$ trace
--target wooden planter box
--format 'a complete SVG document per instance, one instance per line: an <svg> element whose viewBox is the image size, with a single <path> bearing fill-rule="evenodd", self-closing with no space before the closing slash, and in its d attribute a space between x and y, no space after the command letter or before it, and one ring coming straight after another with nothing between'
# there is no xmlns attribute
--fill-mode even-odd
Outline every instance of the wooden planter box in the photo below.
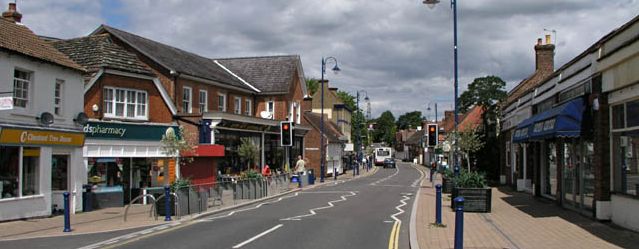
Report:
<svg viewBox="0 0 639 249"><path fill-rule="evenodd" d="M453 183L452 179L444 178L442 180L442 193L451 193L453 189Z"/></svg>
<svg viewBox="0 0 639 249"><path fill-rule="evenodd" d="M464 197L464 212L491 212L492 194L492 188L453 188L451 202L451 206L454 211L455 209L455 204L454 199L459 196Z"/></svg>

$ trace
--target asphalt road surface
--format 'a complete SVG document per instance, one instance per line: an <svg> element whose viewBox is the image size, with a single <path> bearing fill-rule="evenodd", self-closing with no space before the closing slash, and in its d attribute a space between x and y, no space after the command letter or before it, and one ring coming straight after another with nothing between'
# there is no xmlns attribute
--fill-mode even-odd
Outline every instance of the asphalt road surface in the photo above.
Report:
<svg viewBox="0 0 639 249"><path fill-rule="evenodd" d="M379 169L376 174L347 181L333 181L327 177L328 184L304 191L300 191L252 205L204 217L181 224L166 225L144 233L137 232L123 235L126 239L95 242L95 238L82 242L75 242L77 247L64 243L65 247L104 248L233 248L251 249L264 248L301 248L314 249L337 248L362 249L385 248L409 248L409 221L415 195L418 189L419 181L424 175L410 164L398 163L396 169ZM22 246L28 246L30 241L21 241Z"/></svg>

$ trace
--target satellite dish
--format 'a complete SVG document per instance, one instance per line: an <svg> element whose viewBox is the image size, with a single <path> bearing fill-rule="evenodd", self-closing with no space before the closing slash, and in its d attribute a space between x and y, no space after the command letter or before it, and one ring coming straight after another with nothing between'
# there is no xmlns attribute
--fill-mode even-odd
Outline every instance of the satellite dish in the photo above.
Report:
<svg viewBox="0 0 639 249"><path fill-rule="evenodd" d="M74 120L77 123L81 125L85 125L88 121L88 117L84 112L79 112Z"/></svg>
<svg viewBox="0 0 639 249"><path fill-rule="evenodd" d="M54 121L54 117L51 113L47 112L43 112L38 119L39 119L40 122L45 125L49 125L53 123Z"/></svg>
<svg viewBox="0 0 639 249"><path fill-rule="evenodd" d="M267 111L264 111L260 112L260 117L266 119L271 119L272 117L272 113Z"/></svg>

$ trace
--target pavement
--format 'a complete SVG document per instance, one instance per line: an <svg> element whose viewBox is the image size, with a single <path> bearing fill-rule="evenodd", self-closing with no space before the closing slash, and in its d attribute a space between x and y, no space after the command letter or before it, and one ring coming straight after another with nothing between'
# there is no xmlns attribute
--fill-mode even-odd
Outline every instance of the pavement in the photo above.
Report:
<svg viewBox="0 0 639 249"><path fill-rule="evenodd" d="M600 222L559 206L551 201L534 197L529 194L512 191L507 187L492 188L492 211L488 213L464 213L464 248L610 248L639 248L639 233L623 229L608 223ZM441 182L441 175L434 176L434 184L429 179L428 169L423 169L428 175L422 182L416 206L414 222L414 234L411 239L411 249L428 248L454 248L455 213L450 208L450 194L442 194L442 222L446 227L434 226L435 220L435 190L434 185Z"/></svg>
<svg viewBox="0 0 639 249"><path fill-rule="evenodd" d="M71 214L70 219L72 232L63 232L64 218L62 215L42 218L34 218L4 222L0 222L0 242L30 239L92 234L109 233L126 230L131 231L141 230L166 224L172 224L177 225L203 216L217 213L262 201L284 195L301 190L310 189L326 184L330 184L334 181L332 177L327 177L325 183L319 183L319 179L316 180L316 184L304 186L300 189L297 184L290 184L288 190L276 195L269 196L265 198L253 200L241 200L227 201L222 205L211 207L205 212L198 214L183 216L179 220L174 217L172 222L164 222L164 217L159 217L156 221L150 214L151 205L131 205L127 213L127 221L124 221L124 207L107 208L81 213ZM360 175L355 176L350 172L338 176L338 181L347 181L357 177L361 177L373 174L378 170L374 167L372 171L360 170Z"/></svg>

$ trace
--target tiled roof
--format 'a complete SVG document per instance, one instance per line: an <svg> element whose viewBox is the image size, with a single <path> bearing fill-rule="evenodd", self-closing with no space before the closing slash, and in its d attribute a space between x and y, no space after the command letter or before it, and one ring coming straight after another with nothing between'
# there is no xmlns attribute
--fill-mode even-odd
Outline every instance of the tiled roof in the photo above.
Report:
<svg viewBox="0 0 639 249"><path fill-rule="evenodd" d="M338 128L335 124L331 122L326 118L326 113L324 116L324 133L328 141L331 142L337 143L341 142L339 139L342 135ZM308 120L309 124L319 130L320 124L320 114L311 112L305 112L304 117Z"/></svg>
<svg viewBox="0 0 639 249"><path fill-rule="evenodd" d="M56 41L52 43L57 49L64 53L72 59L85 67L90 71L96 71L102 68L106 68L115 69L128 72L149 75L154 75L153 72L138 60L135 54L129 52L112 41L109 34L99 34L73 39Z"/></svg>
<svg viewBox="0 0 639 249"><path fill-rule="evenodd" d="M107 32L113 35L120 40L168 70L174 70L179 73L210 80L238 88L254 92L252 88L241 81L218 65L211 59L167 45L130 33L106 25L102 25L92 34L97 34Z"/></svg>
<svg viewBox="0 0 639 249"><path fill-rule="evenodd" d="M469 128L475 129L476 128L482 124L482 120L483 108L479 106L475 106L464 115L463 118L458 125L458 129L461 133L462 132Z"/></svg>
<svg viewBox="0 0 639 249"><path fill-rule="evenodd" d="M405 144L410 145L419 145L419 143L423 141L424 140L422 140L426 130L422 129L411 134L406 141Z"/></svg>
<svg viewBox="0 0 639 249"><path fill-rule="evenodd" d="M297 75L302 83L303 92L306 94L306 85L304 81L304 76L299 55L283 55L281 56L269 56L255 57L233 58L215 59L220 63L244 80L253 86L261 90L263 94L276 93L288 93L291 86Z"/></svg>
<svg viewBox="0 0 639 249"><path fill-rule="evenodd" d="M15 23L0 17L0 49L2 49L18 53L69 68L77 70L84 71L85 69L70 59L65 55L57 50L50 44L40 38L24 25Z"/></svg>

